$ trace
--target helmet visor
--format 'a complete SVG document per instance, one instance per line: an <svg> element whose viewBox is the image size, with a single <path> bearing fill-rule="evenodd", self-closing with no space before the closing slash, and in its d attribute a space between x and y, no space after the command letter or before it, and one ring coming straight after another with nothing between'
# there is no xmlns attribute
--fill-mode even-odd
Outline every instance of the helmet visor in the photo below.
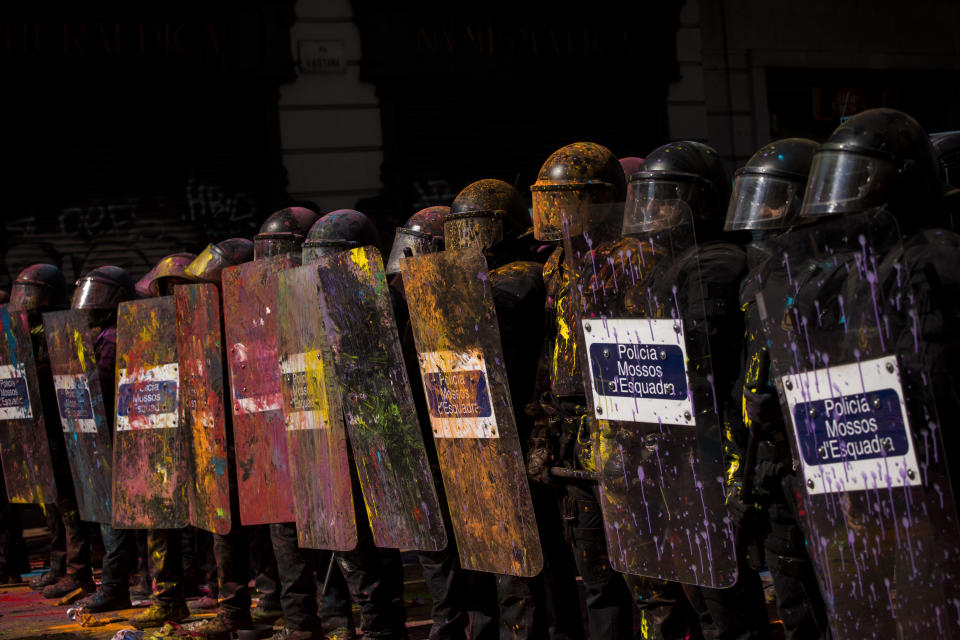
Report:
<svg viewBox="0 0 960 640"><path fill-rule="evenodd" d="M881 206L887 202L889 185L896 182L897 168L889 161L881 158L848 152L830 150L816 153L813 160L800 215L806 217L861 211Z"/></svg>
<svg viewBox="0 0 960 640"><path fill-rule="evenodd" d="M222 252L210 243L184 270L189 277L206 282L219 283L223 269L231 265Z"/></svg>
<svg viewBox="0 0 960 640"><path fill-rule="evenodd" d="M491 248L503 240L503 224L500 216L488 214L483 215L466 215L447 218L444 223L444 244L446 249L458 249L472 247L477 247L482 250Z"/></svg>
<svg viewBox="0 0 960 640"><path fill-rule="evenodd" d="M105 309L112 310L117 308L120 302L125 299L123 288L112 282L96 278L83 278L78 282L72 297L71 308L79 310L92 309Z"/></svg>
<svg viewBox="0 0 960 640"><path fill-rule="evenodd" d="M536 184L531 187L532 195L534 236L539 241L555 241L597 230L601 226L609 224L611 219L619 209L612 204L613 191L609 184L599 182L578 184Z"/></svg>
<svg viewBox="0 0 960 640"><path fill-rule="evenodd" d="M385 268L385 272L388 276L401 272L400 261L404 257L418 256L436 252L440 250L441 242L428 234L397 227L393 244Z"/></svg>
<svg viewBox="0 0 960 640"><path fill-rule="evenodd" d="M694 181L656 180L634 180L629 183L622 230L622 235L630 235L670 229L685 221L685 216L688 211L697 209L694 200L698 197L699 187Z"/></svg>
<svg viewBox="0 0 960 640"><path fill-rule="evenodd" d="M45 286L29 283L15 282L12 286L8 307L14 310L29 311L41 308L49 304L49 292Z"/></svg>
<svg viewBox="0 0 960 640"><path fill-rule="evenodd" d="M770 175L744 173L736 177L724 227L724 231L753 230L783 228L791 225L799 214L804 186L804 183Z"/></svg>
<svg viewBox="0 0 960 640"><path fill-rule="evenodd" d="M265 237L259 236L254 239L254 258L257 259L289 254L294 253L300 249L302 245L302 237L294 234L279 234L272 237Z"/></svg>
<svg viewBox="0 0 960 640"><path fill-rule="evenodd" d="M326 240L322 241L309 241L303 244L302 253L302 263L307 264L342 252L359 246L356 242L341 240Z"/></svg>

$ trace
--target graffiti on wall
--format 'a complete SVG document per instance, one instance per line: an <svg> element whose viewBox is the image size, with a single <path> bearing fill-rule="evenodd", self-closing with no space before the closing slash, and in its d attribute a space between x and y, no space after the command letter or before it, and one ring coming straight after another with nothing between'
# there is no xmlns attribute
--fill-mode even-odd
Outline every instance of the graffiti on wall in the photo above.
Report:
<svg viewBox="0 0 960 640"><path fill-rule="evenodd" d="M4 274L0 274L0 287L4 287L22 269L39 261L59 265L70 283L99 265L113 264L127 268L136 278L145 273L163 256L180 251L199 251L208 243L234 236L251 237L258 227L261 208L253 192L235 191L222 185L202 181L191 177L186 182L183 191L174 198L133 196L124 196L112 199L96 199L62 206L59 210L15 217L3 223Z"/></svg>

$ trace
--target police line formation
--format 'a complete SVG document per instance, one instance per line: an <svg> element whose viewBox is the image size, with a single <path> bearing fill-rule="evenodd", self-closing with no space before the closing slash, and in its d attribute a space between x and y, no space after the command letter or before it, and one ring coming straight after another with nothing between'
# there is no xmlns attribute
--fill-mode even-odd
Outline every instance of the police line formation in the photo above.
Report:
<svg viewBox="0 0 960 640"><path fill-rule="evenodd" d="M129 607L127 549L139 529L147 532L153 603L130 620L158 637L220 637L283 617L277 638L352 637L351 601L358 604L363 637L405 637L400 549L417 551L433 601L431 638L498 637L629 638L639 626L644 637L765 638L770 632L758 569L769 568L787 638L943 638L960 636L960 534L949 466L959 405L960 237L950 230L957 191L948 185L936 155L957 137L930 138L913 118L896 110L874 109L849 118L822 144L796 137L767 144L730 178L715 150L698 142L673 142L638 158L619 159L598 143L574 143L550 155L531 188L532 218L519 192L497 179L478 180L461 191L451 206L419 210L398 230L384 264L372 221L352 209L317 215L292 207L272 214L253 241L231 237L199 254L168 255L136 285L122 268L103 265L79 279L68 310L63 275L51 265L34 265L19 274L1 318L0 403L2 462L9 501L52 505L66 529L66 560L32 582L48 598L82 588L90 612ZM180 529L212 531L220 600L217 617L186 624ZM89 566L89 528L97 522L107 551L98 589ZM252 610L248 581L256 573L261 598ZM585 590L585 619L581 620L577 574Z"/></svg>

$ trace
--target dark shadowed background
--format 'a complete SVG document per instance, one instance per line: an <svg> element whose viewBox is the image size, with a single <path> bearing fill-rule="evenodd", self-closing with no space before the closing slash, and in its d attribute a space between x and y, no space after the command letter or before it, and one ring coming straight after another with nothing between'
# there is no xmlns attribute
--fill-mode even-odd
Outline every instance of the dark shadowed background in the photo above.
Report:
<svg viewBox="0 0 960 640"><path fill-rule="evenodd" d="M268 213L292 202L309 203L322 212L352 206L374 216L387 246L395 226L420 207L448 203L462 186L481 177L502 178L527 193L541 162L557 147L578 140L594 140L622 155L641 155L671 139L697 139L715 145L733 169L768 140L793 134L823 139L844 117L869 107L890 106L912 112L929 131L960 128L960 3L952 1L798 2L756 0L562 3L490 1L483 4L370 0L173 1L161 2L5 3L1 33L3 183L0 288L28 264L40 261L58 263L70 280L103 263L121 264L139 277L160 257L234 235L251 236Z"/></svg>

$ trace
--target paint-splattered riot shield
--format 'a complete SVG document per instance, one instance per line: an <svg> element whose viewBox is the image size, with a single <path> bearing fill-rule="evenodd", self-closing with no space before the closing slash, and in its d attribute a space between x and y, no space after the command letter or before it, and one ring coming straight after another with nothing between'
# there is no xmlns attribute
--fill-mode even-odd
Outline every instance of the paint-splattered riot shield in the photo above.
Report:
<svg viewBox="0 0 960 640"><path fill-rule="evenodd" d="M406 370L381 256L376 248L365 247L339 253L319 263L319 274L323 305L323 315L343 396L343 406L354 459L375 543L384 548L405 548L435 551L446 547L447 539L440 508Z"/></svg>
<svg viewBox="0 0 960 640"><path fill-rule="evenodd" d="M43 320L61 423L81 520L109 524L111 520L113 459L111 425L108 415L114 411L113 403L106 407L98 368L95 346L99 329L93 325L89 312L74 310L44 313ZM112 397L113 380L109 380L110 392L108 397Z"/></svg>
<svg viewBox="0 0 960 640"><path fill-rule="evenodd" d="M220 297L216 285L205 283L175 287L177 346L181 380L180 401L181 429L183 433L192 470L188 492L191 525L222 535L230 532L231 525L230 479L229 467L232 463L229 453L224 411L224 376Z"/></svg>
<svg viewBox="0 0 960 640"><path fill-rule="evenodd" d="M316 264L282 271L278 277L279 341L278 352L285 426L289 445L290 469L299 543L301 547L347 551L356 547L357 535L348 451L341 401L341 394L322 318L318 275Z"/></svg>
<svg viewBox="0 0 960 640"><path fill-rule="evenodd" d="M121 529L172 529L185 527L190 520L187 493L191 474L186 445L180 425L180 378L177 349L175 300L173 296L154 298L120 303L118 310L113 492L112 526Z"/></svg>
<svg viewBox="0 0 960 640"><path fill-rule="evenodd" d="M692 213L684 201L669 200L658 203L662 209L645 224L627 221L628 236L592 247L592 238L567 239L564 252L576 285L585 390L589 407L598 425L592 436L593 455L600 484L601 503L611 565L620 572L714 588L731 587L737 574L732 526L725 504L721 417L724 400L715 389L699 247L695 239Z"/></svg>
<svg viewBox="0 0 960 640"><path fill-rule="evenodd" d="M291 487L287 437L284 423L283 394L277 349L278 336L277 273L299 264L299 258L291 253L262 259L225 269L222 274L225 331L230 382L241 523L245 525L295 522L294 498Z"/></svg>
<svg viewBox="0 0 960 640"><path fill-rule="evenodd" d="M0 454L9 502L42 504L56 502L56 490L50 448L48 442L30 330L25 312L13 311L4 306L0 308L0 328L3 332L0 341Z"/></svg>
<svg viewBox="0 0 960 640"><path fill-rule="evenodd" d="M939 348L921 328L929 325L924 310L931 301L915 293L914 286L929 275L913 272L910 261L902 259L897 224L887 212L877 211L850 215L797 230L772 242L757 305L763 322L800 485L793 488L800 518L836 639L879 638L958 637L960 590L960 530L948 466L950 426L938 420L932 366Z"/></svg>
<svg viewBox="0 0 960 640"><path fill-rule="evenodd" d="M401 261L403 278L437 453L461 563L467 569L521 576L534 576L542 569L543 559L504 363L502 347L485 257L476 249L446 251Z"/></svg>

